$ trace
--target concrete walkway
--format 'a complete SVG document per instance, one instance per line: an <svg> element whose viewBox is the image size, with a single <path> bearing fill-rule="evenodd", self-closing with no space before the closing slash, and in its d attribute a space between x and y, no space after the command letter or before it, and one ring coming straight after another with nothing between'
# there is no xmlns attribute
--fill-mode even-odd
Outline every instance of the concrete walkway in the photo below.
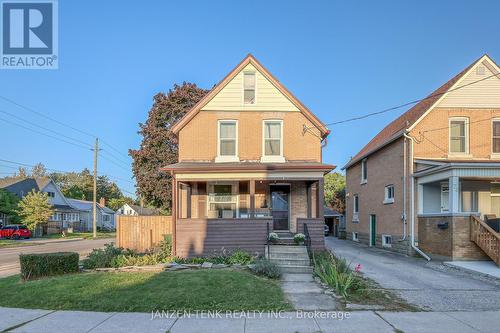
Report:
<svg viewBox="0 0 500 333"><path fill-rule="evenodd" d="M0 332L49 333L73 333L100 332L105 333L138 332L164 333L225 332L229 333L304 332L391 332L402 331L406 333L461 332L497 332L500 325L500 311L478 312L379 312L369 311L345 312L328 312L248 313L201 313L181 316L154 314L154 319L151 313L109 313L97 312L36 310L0 308Z"/></svg>
<svg viewBox="0 0 500 333"><path fill-rule="evenodd" d="M453 267L460 269L466 270L472 273L481 274L485 276L493 278L500 279L500 268L492 261L450 261L448 262L444 262L445 265Z"/></svg>
<svg viewBox="0 0 500 333"><path fill-rule="evenodd" d="M322 310L333 310L337 309L337 304L333 296L326 294L322 288L314 281L311 273L289 274L283 274L281 285L286 297L291 301L295 309L307 311Z"/></svg>

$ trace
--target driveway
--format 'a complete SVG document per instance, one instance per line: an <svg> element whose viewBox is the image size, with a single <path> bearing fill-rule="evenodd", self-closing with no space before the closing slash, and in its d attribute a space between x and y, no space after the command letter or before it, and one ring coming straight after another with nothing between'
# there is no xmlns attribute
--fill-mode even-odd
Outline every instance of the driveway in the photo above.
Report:
<svg viewBox="0 0 500 333"><path fill-rule="evenodd" d="M383 250L370 248L350 241L327 237L325 246L339 256L345 258L354 265L361 264L361 270L367 277L372 279L386 289L391 290L409 303L413 304L425 310L438 311L475 311L500 310L500 282L475 276L471 273L464 272L449 268L436 261L427 262L423 259L413 258L387 252Z"/></svg>
<svg viewBox="0 0 500 333"><path fill-rule="evenodd" d="M94 248L100 248L104 246L104 244L115 242L115 238L103 238L105 239L87 240L47 240L43 241L43 244L22 246L7 248L0 248L0 277L4 277L12 275L18 274L20 270L19 263L19 254L24 253L37 253L60 252L66 251L77 252L79 253L81 257L88 255Z"/></svg>

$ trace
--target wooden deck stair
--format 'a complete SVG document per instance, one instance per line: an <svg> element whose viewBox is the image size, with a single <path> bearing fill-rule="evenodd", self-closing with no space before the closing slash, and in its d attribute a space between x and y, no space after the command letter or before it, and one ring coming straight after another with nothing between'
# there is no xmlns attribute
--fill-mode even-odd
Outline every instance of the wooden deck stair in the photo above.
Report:
<svg viewBox="0 0 500 333"><path fill-rule="evenodd" d="M496 265L500 267L500 234L496 232L484 222L477 217L472 215L471 220L471 227L470 231L471 241L478 245L496 264Z"/></svg>

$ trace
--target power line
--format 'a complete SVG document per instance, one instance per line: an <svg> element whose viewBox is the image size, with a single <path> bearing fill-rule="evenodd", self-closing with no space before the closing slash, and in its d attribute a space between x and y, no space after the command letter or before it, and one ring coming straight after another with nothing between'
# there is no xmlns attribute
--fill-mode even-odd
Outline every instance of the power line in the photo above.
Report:
<svg viewBox="0 0 500 333"><path fill-rule="evenodd" d="M119 164L113 160L106 156L101 154L101 157L104 158L104 159L118 167L119 167L127 171L129 171L131 170L126 167L120 164Z"/></svg>
<svg viewBox="0 0 500 333"><path fill-rule="evenodd" d="M4 110L0 109L0 112L11 116L25 123L27 123L31 125L53 133L74 141L78 142L84 145L88 145L87 143L81 140L73 138L54 130L45 127L32 122L28 120L24 119Z"/></svg>
<svg viewBox="0 0 500 333"><path fill-rule="evenodd" d="M375 112L369 113L364 115L351 118L335 122L325 124L325 127L332 126L353 121L364 119L372 116L381 114L395 110L415 104L430 99L441 96L448 93L470 86L486 80L493 77L499 77L500 73L496 73L498 74L493 74L486 77L463 85L446 91L445 92L432 94L426 97L392 107ZM314 126L306 127L306 129L314 128Z"/></svg>
<svg viewBox="0 0 500 333"><path fill-rule="evenodd" d="M129 158L131 157L127 154L125 154L105 141L101 139L101 143L102 143L107 146L113 150L117 153L121 155L127 157L125 158Z"/></svg>
<svg viewBox="0 0 500 333"><path fill-rule="evenodd" d="M54 139L60 141L88 150L89 148L90 147L86 146L62 139L46 133L33 129L6 119L0 117L0 120L25 129Z"/></svg>

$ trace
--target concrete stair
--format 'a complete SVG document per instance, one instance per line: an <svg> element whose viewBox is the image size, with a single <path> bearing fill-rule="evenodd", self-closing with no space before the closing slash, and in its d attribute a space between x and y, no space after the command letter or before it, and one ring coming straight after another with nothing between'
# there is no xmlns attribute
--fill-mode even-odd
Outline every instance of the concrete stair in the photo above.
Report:
<svg viewBox="0 0 500 333"><path fill-rule="evenodd" d="M312 273L312 268L310 265L310 260L305 246L279 245L269 245L269 260L274 263L278 265L282 273Z"/></svg>

